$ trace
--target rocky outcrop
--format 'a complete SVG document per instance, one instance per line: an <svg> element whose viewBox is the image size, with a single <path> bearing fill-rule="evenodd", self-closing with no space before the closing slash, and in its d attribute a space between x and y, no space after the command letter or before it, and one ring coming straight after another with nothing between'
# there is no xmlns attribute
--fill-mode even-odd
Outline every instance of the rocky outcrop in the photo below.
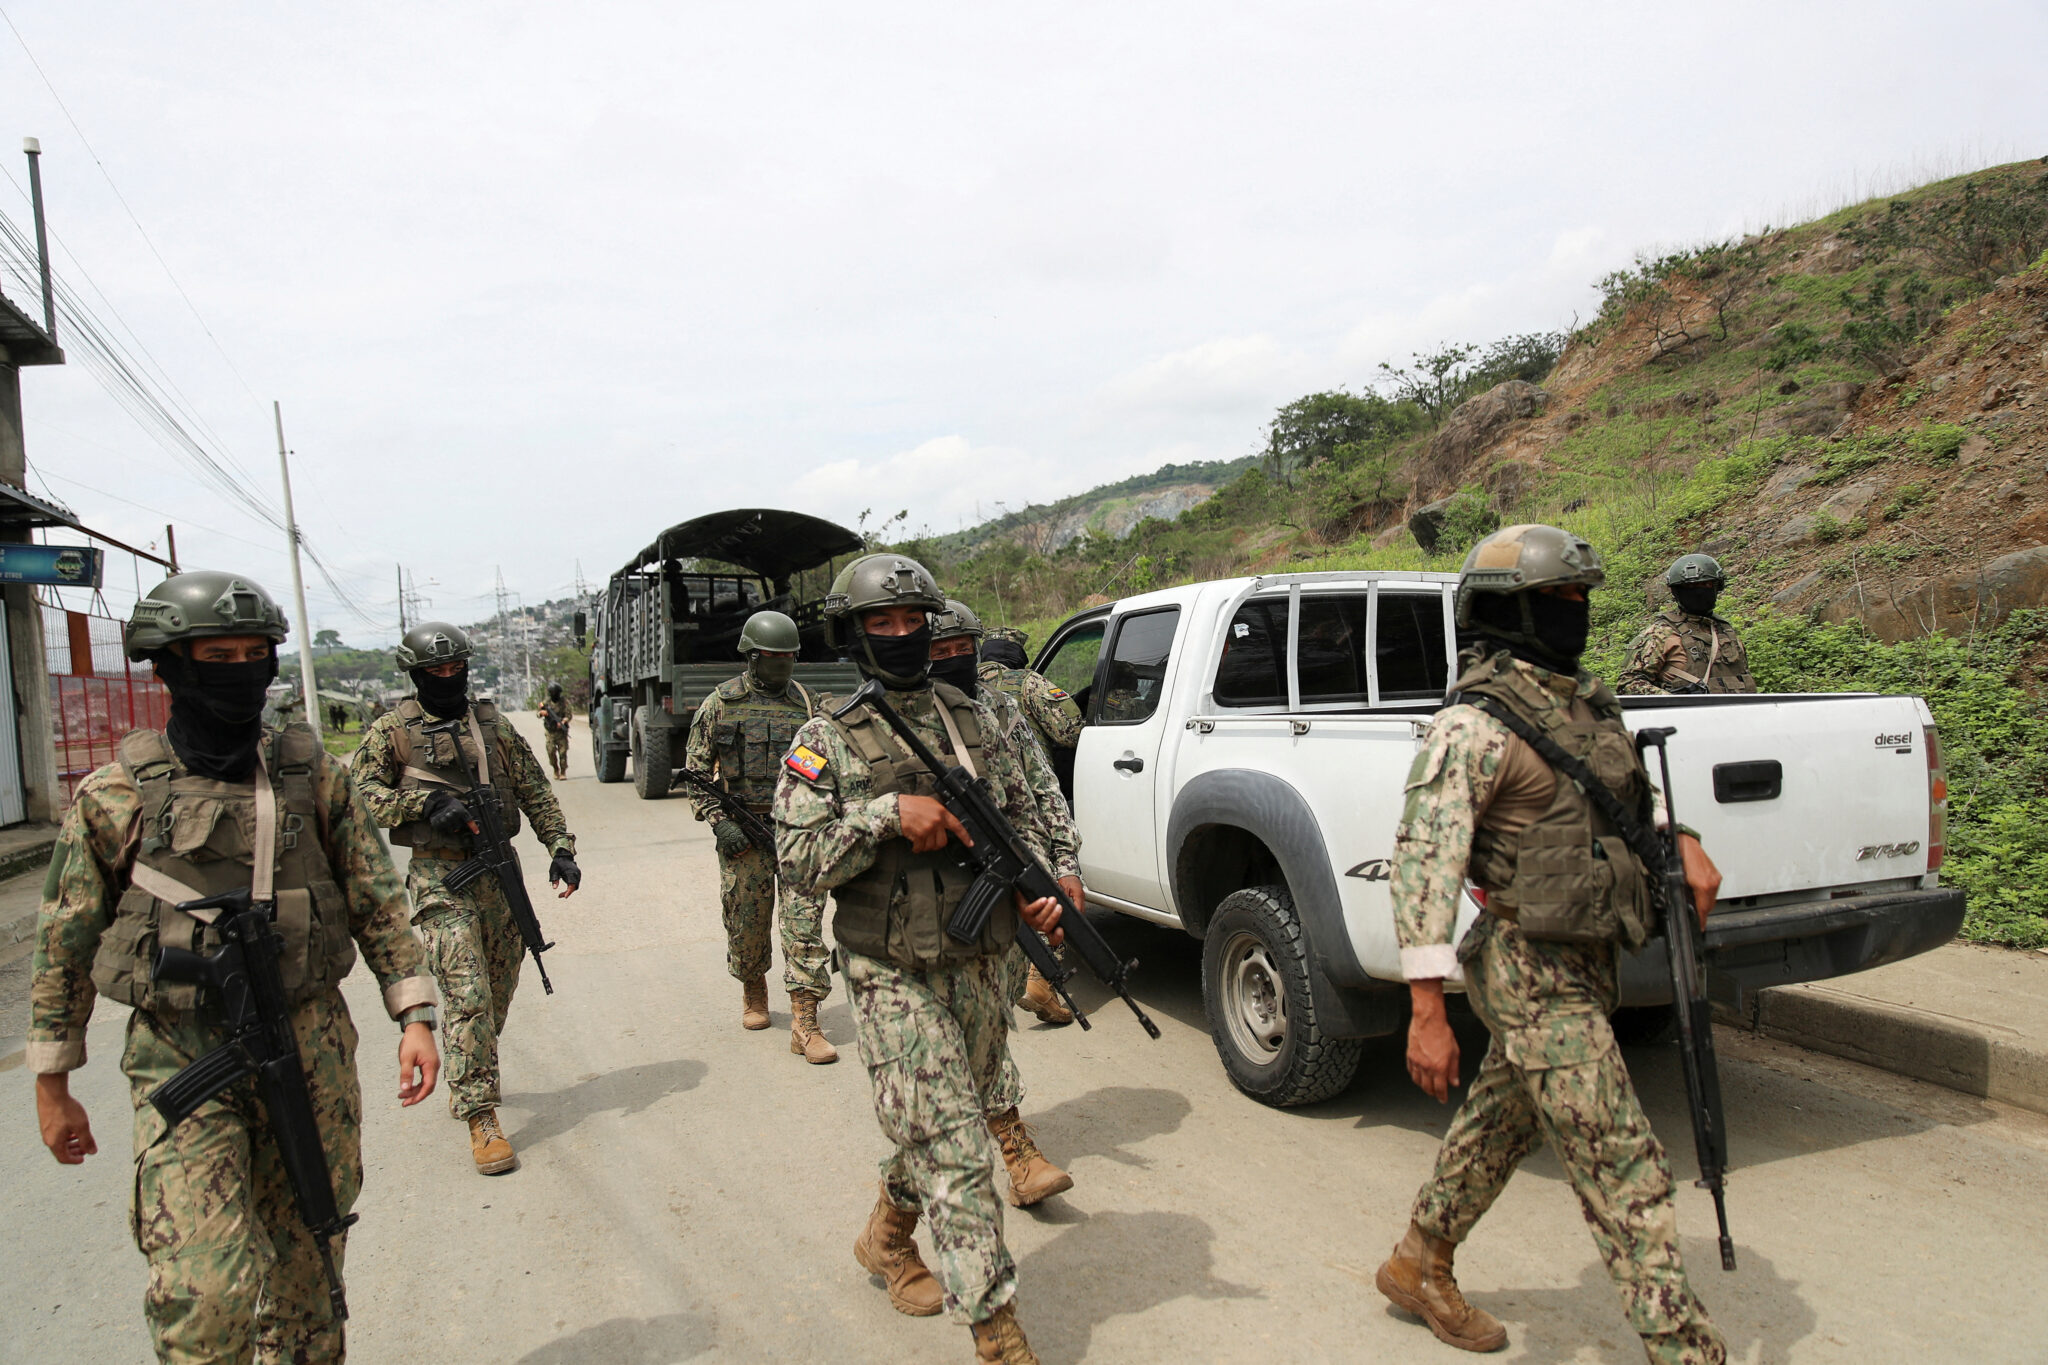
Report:
<svg viewBox="0 0 2048 1365"><path fill-rule="evenodd" d="M1835 624L1859 618L1876 637L1891 642L1938 632L1960 633L1993 628L2016 610L2048 607L2048 544L2002 555L1979 567L1905 584L1889 584L1866 580L1852 583L1840 594L1820 605L1816 615Z"/></svg>
<svg viewBox="0 0 2048 1365"><path fill-rule="evenodd" d="M1523 380L1509 380L1460 405L1448 416L1430 441L1426 458L1429 474L1435 480L1454 479L1513 422L1538 416L1551 397L1547 391Z"/></svg>

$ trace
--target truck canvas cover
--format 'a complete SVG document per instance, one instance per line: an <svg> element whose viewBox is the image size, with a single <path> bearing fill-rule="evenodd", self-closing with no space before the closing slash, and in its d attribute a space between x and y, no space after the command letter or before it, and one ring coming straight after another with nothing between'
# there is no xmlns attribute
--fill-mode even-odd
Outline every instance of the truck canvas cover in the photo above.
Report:
<svg viewBox="0 0 2048 1365"><path fill-rule="evenodd" d="M801 513L776 509L735 509L701 516L668 528L618 571L628 575L644 566L667 560L702 558L733 564L777 583L838 556L858 552L864 545L859 535L835 523Z"/></svg>

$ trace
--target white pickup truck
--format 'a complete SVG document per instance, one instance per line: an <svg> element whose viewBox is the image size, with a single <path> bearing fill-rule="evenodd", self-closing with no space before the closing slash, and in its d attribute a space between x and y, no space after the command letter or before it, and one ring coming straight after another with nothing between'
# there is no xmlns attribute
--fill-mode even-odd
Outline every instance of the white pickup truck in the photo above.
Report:
<svg viewBox="0 0 2048 1365"><path fill-rule="evenodd" d="M1276 1106L1309 1103L1340 1092L1354 1077L1364 1039L1404 1027L1406 1000L1389 897L1388 864L1411 759L1453 675L1455 650L1452 574L1342 572L1270 576L1203 583L1134 597L1072 616L1049 638L1034 666L1080 700L1085 721L1069 774L1090 904L1181 929L1203 940L1203 994L1209 1026L1231 1080L1251 1097ZM1931 714L1916 696L1829 694L1624 698L1628 724L1669 726L1675 811L1701 834L1725 879L1705 935L1710 995L1738 1011L1764 986L1834 977L1923 952L1953 937L1964 915L1963 892L1939 885L1946 792ZM1624 961L1618 1032L1653 1034L1671 1013L1661 942ZM1468 897L1460 933L1479 909Z"/></svg>

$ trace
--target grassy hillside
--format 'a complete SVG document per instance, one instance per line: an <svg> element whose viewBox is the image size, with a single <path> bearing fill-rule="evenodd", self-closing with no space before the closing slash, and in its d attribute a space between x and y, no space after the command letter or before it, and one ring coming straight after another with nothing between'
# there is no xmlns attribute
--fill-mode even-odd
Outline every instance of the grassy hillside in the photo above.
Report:
<svg viewBox="0 0 2048 1365"><path fill-rule="evenodd" d="M1951 787L1949 879L1970 891L1969 937L2030 947L2048 944L2048 721L2039 672L2048 652L2048 489L2041 457L2048 418L2048 165L2029 161L1952 179L1784 230L1647 259L1600 282L1604 305L1544 374L1542 346L1448 347L1353 393L1310 395L1282 410L1266 432L1266 455L1207 501L1172 519L1145 520L1120 542L1089 538L1046 553L1012 539L906 544L987 617L1043 631L1083 603L1186 581L1289 568L1457 568L1471 541L1506 521L1552 521L1589 537L1609 560L1609 587L1597 594L1592 665L1611 676L1628 641L1664 599L1660 573L1677 554L1703 548L1720 557L1734 580L1723 606L1746 627L1757 677L1766 689L1914 691L1928 696L1945 738ZM1428 549L1407 528L1441 525Z"/></svg>

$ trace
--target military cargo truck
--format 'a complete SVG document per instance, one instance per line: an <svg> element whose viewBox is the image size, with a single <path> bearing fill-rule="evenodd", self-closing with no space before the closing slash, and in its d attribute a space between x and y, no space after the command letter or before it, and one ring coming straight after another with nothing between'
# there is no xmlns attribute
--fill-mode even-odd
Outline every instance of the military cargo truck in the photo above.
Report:
<svg viewBox="0 0 2048 1365"><path fill-rule="evenodd" d="M858 684L857 671L826 643L821 602L839 558L862 551L859 534L823 519L778 509L736 509L702 516L668 528L611 576L600 598L575 620L579 644L593 628L590 722L594 762L599 781L616 783L630 775L641 799L659 799L669 792L673 771L682 761L695 708L715 687L744 668L737 641L747 617L761 609L781 610L798 624L802 644L794 677L812 693L850 693Z"/></svg>

